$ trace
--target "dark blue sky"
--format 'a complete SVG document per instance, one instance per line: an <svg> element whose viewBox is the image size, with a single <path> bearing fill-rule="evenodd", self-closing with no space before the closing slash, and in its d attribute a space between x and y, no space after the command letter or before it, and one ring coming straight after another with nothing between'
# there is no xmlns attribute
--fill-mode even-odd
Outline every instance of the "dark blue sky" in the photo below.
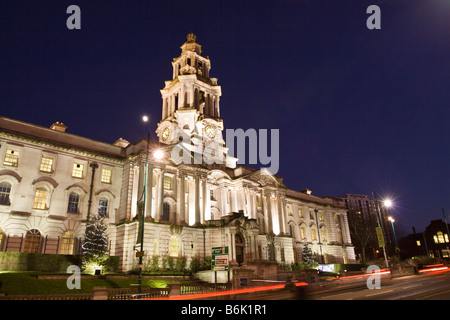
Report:
<svg viewBox="0 0 450 320"><path fill-rule="evenodd" d="M110 143L121 137L133 142L145 136L146 129L140 124L141 114L151 114L153 131L161 116L161 97L159 91L172 76L171 60L179 55L187 33L193 32L212 62L211 76L217 77L222 88L221 113L226 128L280 129L280 174L288 187L298 190L309 188L318 196L337 196L347 193L370 194L374 191L394 199L396 207L392 211L398 222L398 228L410 233L412 225L420 232L430 220L442 218L441 207L450 213L449 161L450 151L450 1L397 1L319 1L112 1L51 0L41 1L0 0L0 99L0 115L48 127L57 120L67 124L71 133ZM67 7L73 3L81 8L81 30L66 29ZM381 7L381 30L368 30L366 9L371 3Z"/></svg>

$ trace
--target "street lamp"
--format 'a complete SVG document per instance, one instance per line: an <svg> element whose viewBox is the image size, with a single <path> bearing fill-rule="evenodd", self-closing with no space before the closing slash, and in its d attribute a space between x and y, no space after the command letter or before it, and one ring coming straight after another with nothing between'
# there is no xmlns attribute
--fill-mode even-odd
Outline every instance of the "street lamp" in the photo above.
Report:
<svg viewBox="0 0 450 320"><path fill-rule="evenodd" d="M392 205L392 201L389 199L385 199L383 202L385 207L388 208L390 208Z"/></svg>
<svg viewBox="0 0 450 320"><path fill-rule="evenodd" d="M377 219L378 227L381 232L382 240L383 244L382 249L383 247L383 252L385 260L385 263L386 267L389 267L389 265L386 250L386 245L384 231L381 215L381 212L379 207L379 203L377 200L376 194L374 191L372 194L378 213L379 219ZM380 239L379 242L380 244Z"/></svg>
<svg viewBox="0 0 450 320"><path fill-rule="evenodd" d="M143 199L143 205L141 229L141 237L140 252L138 253L139 257L139 265L138 288L138 297L140 297L142 286L142 278L143 260L144 250L143 252L144 233L144 229L146 209L146 201L147 185L148 163L149 146L150 140L150 132L151 131L147 130L147 142L146 151L145 174L144 184ZM146 124L149 120L148 116L144 115L142 119Z"/></svg>

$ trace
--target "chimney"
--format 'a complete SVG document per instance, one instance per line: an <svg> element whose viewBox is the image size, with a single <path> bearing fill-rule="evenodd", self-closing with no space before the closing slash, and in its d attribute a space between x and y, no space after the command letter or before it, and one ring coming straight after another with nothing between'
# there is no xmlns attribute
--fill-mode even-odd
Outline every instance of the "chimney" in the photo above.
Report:
<svg viewBox="0 0 450 320"><path fill-rule="evenodd" d="M130 143L130 142L122 138L120 138L114 142L113 145L118 146L123 148L127 147Z"/></svg>
<svg viewBox="0 0 450 320"><path fill-rule="evenodd" d="M417 234L416 233L415 227L412 227L413 231L413 234Z"/></svg>
<svg viewBox="0 0 450 320"><path fill-rule="evenodd" d="M67 128L67 126L66 126L61 122L62 123L58 122L53 123L50 127L53 130L61 132L65 132Z"/></svg>

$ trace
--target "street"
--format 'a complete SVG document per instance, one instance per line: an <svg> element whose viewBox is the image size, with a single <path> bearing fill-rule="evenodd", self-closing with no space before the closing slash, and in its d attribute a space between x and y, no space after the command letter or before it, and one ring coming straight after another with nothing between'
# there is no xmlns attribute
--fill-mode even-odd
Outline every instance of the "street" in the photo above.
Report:
<svg viewBox="0 0 450 320"><path fill-rule="evenodd" d="M431 272L427 274L414 275L396 278L382 277L380 289L368 289L366 285L367 277L362 277L358 279L350 279L334 280L338 282L321 288L307 288L305 299L308 300L450 300L450 270L438 272ZM263 297L259 297L260 300L296 300L292 293L281 292L279 293L270 295Z"/></svg>

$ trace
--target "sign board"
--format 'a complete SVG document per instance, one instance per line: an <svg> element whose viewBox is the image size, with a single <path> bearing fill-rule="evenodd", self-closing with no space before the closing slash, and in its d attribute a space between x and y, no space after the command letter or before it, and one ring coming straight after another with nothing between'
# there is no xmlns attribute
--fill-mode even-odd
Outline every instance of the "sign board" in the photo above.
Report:
<svg viewBox="0 0 450 320"><path fill-rule="evenodd" d="M378 240L379 247L385 247L385 243L383 234L382 229L381 227L376 227L376 232Z"/></svg>
<svg viewBox="0 0 450 320"><path fill-rule="evenodd" d="M136 257L143 257L144 255L144 251L140 251L136 252Z"/></svg>
<svg viewBox="0 0 450 320"><path fill-rule="evenodd" d="M212 250L212 270L215 271L223 270L225 271L229 270L229 264L228 247L213 247Z"/></svg>

